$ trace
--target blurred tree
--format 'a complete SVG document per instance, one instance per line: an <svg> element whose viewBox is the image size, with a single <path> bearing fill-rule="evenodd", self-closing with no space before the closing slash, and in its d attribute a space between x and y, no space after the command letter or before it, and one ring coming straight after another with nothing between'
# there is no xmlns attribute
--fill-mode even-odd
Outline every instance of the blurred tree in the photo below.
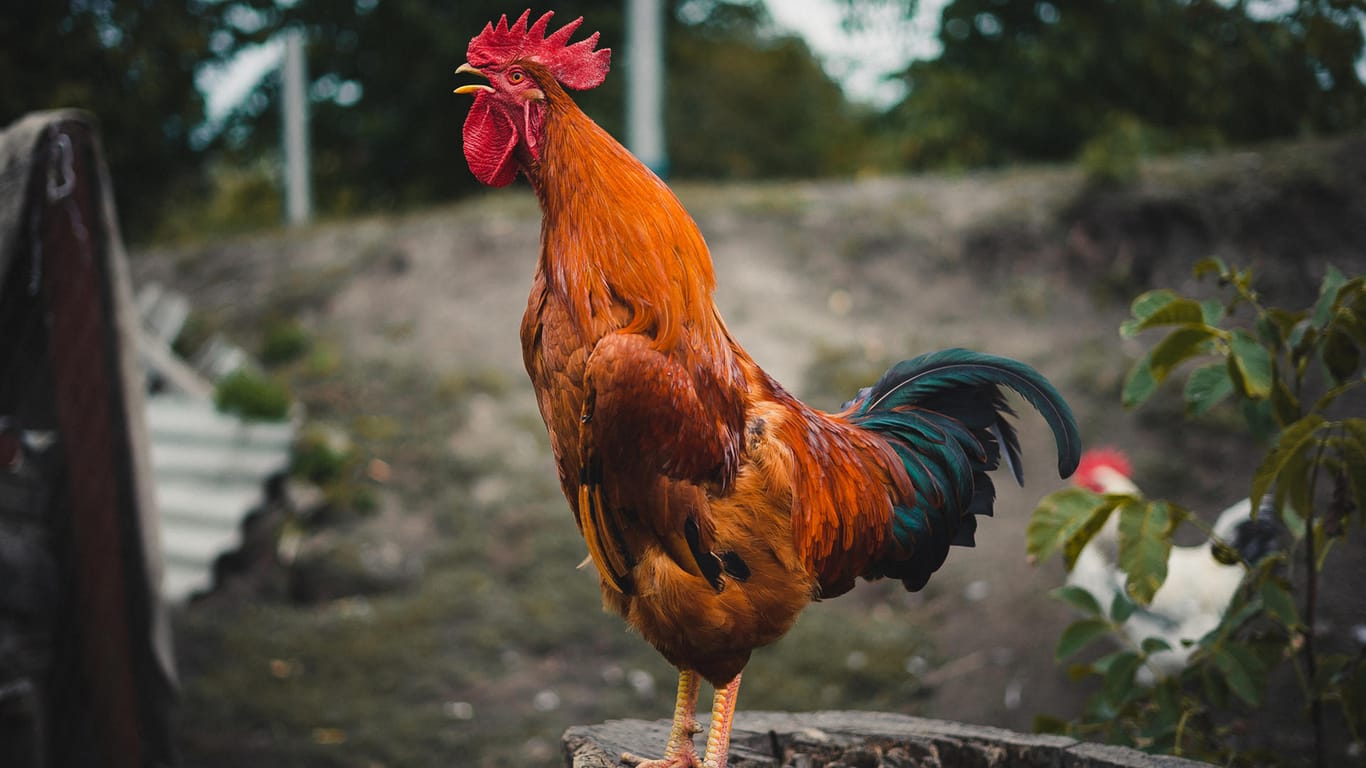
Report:
<svg viewBox="0 0 1366 768"><path fill-rule="evenodd" d="M905 76L910 87L906 100L888 114L883 127L901 136L901 156L909 167L982 165L1025 159L1069 159L1093 141L1098 148L1145 146L1150 149L1249 142L1313 132L1328 133L1360 126L1366 117L1366 91L1354 68L1363 51L1362 21L1366 14L1363 0L1298 0L1279 16L1249 14L1249 1L1176 0L953 0L943 11L939 37L944 49L939 59L912 63Z"/></svg>
<svg viewBox="0 0 1366 768"><path fill-rule="evenodd" d="M674 34L669 53L670 88L667 104L670 154L676 176L711 178L805 177L854 171L860 159L860 122L838 85L828 77L804 41L797 37L763 34L772 25L762 6L714 3L706 16L698 15L682 34ZM687 12L693 14L700 10L694 2Z"/></svg>
<svg viewBox="0 0 1366 768"><path fill-rule="evenodd" d="M274 31L296 23L305 29L310 87L310 125L315 194L320 209L340 214L355 209L393 208L457 196L478 188L464 164L460 135L469 100L450 93L464 81L453 72L463 61L467 42L484 24L509 10L507 3L479 0L452 3L433 0L301 0L287 5L270 0L241 0ZM247 100L228 118L223 129L228 161L236 165L276 151L279 138L279 78L266 78L256 96ZM566 22L582 14L594 20L606 46L620 45L621 2L582 0L557 7L557 22ZM620 104L619 84L611 80L585 100Z"/></svg>
<svg viewBox="0 0 1366 768"><path fill-rule="evenodd" d="M204 102L193 81L197 65L227 57L252 36L224 20L231 9L220 3L193 0L181 3L101 0L68 0L64 2L9 2L0 18L0 125L6 125L33 110L78 106L94 113L100 120L105 149L126 234L135 238L147 232L169 196L199 183L203 159L191 142L191 131L204 117Z"/></svg>
<svg viewBox="0 0 1366 768"><path fill-rule="evenodd" d="M460 135L469 99L450 95L453 88L466 80L453 75L472 35L508 9L505 3L476 0L456 4L431 0L300 0L285 8L270 0L242 0L276 29L295 22L307 28L311 85L315 188L320 208L334 212L410 205L459 196L479 188L464 162ZM852 168L850 147L859 143L831 141L857 129L840 92L799 39L776 36L759 0L671 0L667 5L668 91L665 96L671 163L675 175L695 177L811 175ZM264 97L247 101L224 128L239 162L273 150L279 136L274 80L262 84ZM579 0L558 5L555 24L585 16L580 36L599 30L602 46L615 48L614 66L625 67L624 3L619 0ZM574 95L577 102L610 133L623 136L625 77L609 77L602 87ZM773 142L774 130L783 130L783 142Z"/></svg>

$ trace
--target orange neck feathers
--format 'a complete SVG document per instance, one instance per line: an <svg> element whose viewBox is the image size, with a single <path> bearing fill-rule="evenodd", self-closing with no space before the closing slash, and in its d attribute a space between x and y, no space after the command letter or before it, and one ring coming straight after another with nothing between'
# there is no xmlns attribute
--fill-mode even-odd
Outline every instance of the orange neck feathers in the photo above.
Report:
<svg viewBox="0 0 1366 768"><path fill-rule="evenodd" d="M633 317L624 330L654 336L656 349L673 350L684 338L685 328L703 336L692 340L715 349L726 337L710 295L716 284L708 249L692 218L665 184L574 104L556 83L544 88L548 108L539 160L525 169L542 206L543 218L540 266L549 289L568 303L582 331L590 338L601 334L615 304L625 304Z"/></svg>

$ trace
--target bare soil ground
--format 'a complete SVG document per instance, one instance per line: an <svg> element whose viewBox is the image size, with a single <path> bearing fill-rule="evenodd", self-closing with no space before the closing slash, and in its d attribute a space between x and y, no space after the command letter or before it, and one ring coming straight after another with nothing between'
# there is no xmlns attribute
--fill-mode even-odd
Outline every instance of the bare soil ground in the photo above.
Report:
<svg viewBox="0 0 1366 768"><path fill-rule="evenodd" d="M201 317L251 346L270 317L296 319L317 338L311 360L286 372L312 417L339 425L356 439L364 469L378 458L388 470L363 481L378 500L378 511L361 516L264 517L263 547L217 592L177 612L183 687L181 742L188 765L555 765L564 727L614 717L667 717L672 699L672 670L600 607L592 572L574 569L585 553L560 494L520 357L517 330L537 247L539 216L529 192L513 191L437 210L137 254L137 279L169 282L194 297ZM1154 283L1190 287L1189 266L1210 253L1253 265L1298 307L1328 261L1360 273L1366 253L1366 141L1155 163L1135 188L1095 191L1068 169L1030 169L972 176L678 188L711 245L720 284L716 299L736 338L780 381L818 406L832 409L894 361L945 346L966 346L1027 361L1050 377L1074 405L1087 443L1120 445L1132 453L1147 491L1213 513L1245 492L1257 453L1230 419L1185 424L1173 399L1133 414L1118 406L1120 381L1142 345L1118 337L1129 298ZM956 551L923 593L877 583L810 609L788 639L755 654L740 707L790 710L883 709L1029 731L1036 714L1074 715L1087 693L1053 662L1053 644L1071 614L1046 593L1063 581L1060 563L1027 564L1023 532L1035 501L1060 486L1045 425L1031 411L1021 418L1027 473L1023 490L1001 481L996 517L980 525L976 549ZM281 530L300 534L283 557L274 545Z"/></svg>

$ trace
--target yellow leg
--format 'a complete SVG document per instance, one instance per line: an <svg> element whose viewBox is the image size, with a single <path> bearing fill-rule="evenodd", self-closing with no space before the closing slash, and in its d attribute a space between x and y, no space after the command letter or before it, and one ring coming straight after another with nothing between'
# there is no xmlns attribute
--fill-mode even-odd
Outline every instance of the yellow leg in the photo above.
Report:
<svg viewBox="0 0 1366 768"><path fill-rule="evenodd" d="M700 678L691 670L681 670L673 720L663 760L647 760L628 753L622 755L622 760L639 768L694 768L698 765L696 751L692 738L700 729L696 717L696 703Z"/></svg>
<svg viewBox="0 0 1366 768"><path fill-rule="evenodd" d="M707 745L703 761L704 768L726 768L728 757L731 730L736 702L742 675L738 674L723 688L715 692Z"/></svg>

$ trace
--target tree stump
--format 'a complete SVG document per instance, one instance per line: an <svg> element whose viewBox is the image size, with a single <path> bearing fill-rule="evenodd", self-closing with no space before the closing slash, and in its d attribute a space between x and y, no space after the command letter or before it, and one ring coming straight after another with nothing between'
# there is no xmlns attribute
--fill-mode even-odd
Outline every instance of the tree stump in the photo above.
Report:
<svg viewBox="0 0 1366 768"><path fill-rule="evenodd" d="M1152 755L1131 749L1080 741L1069 737L1041 734L1025 734L997 728L878 712L841 711L798 713L745 711L737 714L732 736L729 768L992 768L1009 766L1061 768L1195 768L1206 764L1180 758ZM622 752L658 758L668 736L669 721L616 720L597 725L570 727L562 738L566 768L621 768Z"/></svg>

